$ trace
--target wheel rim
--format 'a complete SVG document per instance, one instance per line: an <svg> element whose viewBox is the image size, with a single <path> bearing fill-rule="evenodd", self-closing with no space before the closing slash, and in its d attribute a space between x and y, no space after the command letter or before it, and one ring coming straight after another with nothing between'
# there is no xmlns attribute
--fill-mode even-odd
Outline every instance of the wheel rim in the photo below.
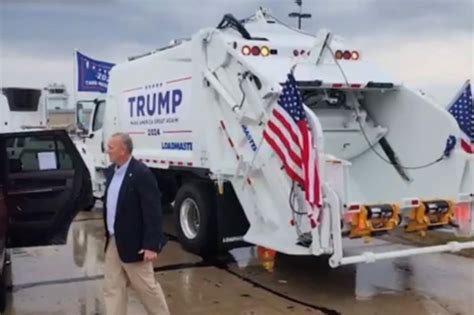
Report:
<svg viewBox="0 0 474 315"><path fill-rule="evenodd" d="M187 198L182 202L180 209L180 224L183 232L185 236L189 239L195 239L199 231L200 223L200 218L199 209L195 201L191 198Z"/></svg>

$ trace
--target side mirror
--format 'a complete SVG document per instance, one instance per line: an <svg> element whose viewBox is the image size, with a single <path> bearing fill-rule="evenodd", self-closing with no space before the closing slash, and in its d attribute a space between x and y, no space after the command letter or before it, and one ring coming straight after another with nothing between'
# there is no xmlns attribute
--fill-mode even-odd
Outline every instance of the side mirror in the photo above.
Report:
<svg viewBox="0 0 474 315"><path fill-rule="evenodd" d="M76 126L78 133L83 135L87 133L87 129L86 126L84 126L82 118L83 114L84 107L82 103L78 102L76 104L75 120L76 118Z"/></svg>

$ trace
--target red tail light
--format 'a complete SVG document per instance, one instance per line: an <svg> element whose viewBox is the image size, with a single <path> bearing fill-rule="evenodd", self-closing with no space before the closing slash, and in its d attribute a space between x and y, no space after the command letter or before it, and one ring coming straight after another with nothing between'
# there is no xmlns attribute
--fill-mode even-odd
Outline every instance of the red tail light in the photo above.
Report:
<svg viewBox="0 0 474 315"><path fill-rule="evenodd" d="M352 59L351 58L352 55L351 52L347 50L345 52L344 50L343 58L346 60Z"/></svg>
<svg viewBox="0 0 474 315"><path fill-rule="evenodd" d="M471 213L470 212L470 208L469 203L460 203L459 205L458 203L455 209L455 217L458 222L469 222Z"/></svg>
<svg viewBox="0 0 474 315"><path fill-rule="evenodd" d="M260 48L257 46L253 46L251 50L251 52L253 56L257 56L260 55Z"/></svg>

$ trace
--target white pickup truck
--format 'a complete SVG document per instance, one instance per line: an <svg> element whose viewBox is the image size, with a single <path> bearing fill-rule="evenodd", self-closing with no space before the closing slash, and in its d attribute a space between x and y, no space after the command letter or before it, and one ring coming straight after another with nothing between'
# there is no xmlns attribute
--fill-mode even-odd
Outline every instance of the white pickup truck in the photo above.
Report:
<svg viewBox="0 0 474 315"><path fill-rule="evenodd" d="M474 247L474 242L455 242L438 246L375 253L369 250L354 256L344 257L344 239L367 238L399 229L419 233L441 227L470 233L473 226L473 170L468 168L470 157L461 150L455 140L459 135L459 126L450 114L419 93L405 86L364 58L364 53L327 30L311 35L284 25L261 8L255 15L242 21L226 14L218 27L199 30L191 39L176 41L171 45L116 65L111 72L106 100L97 101L88 136L77 144L92 174L96 197L103 195L103 170L108 163L104 149L106 140L115 132L127 132L134 140L134 156L153 169L163 194L163 203L173 203L179 239L184 247L193 252L208 253L220 248L237 246L245 242L293 255L331 255L329 263L333 266L433 252L454 251ZM288 73L294 74L317 154L323 200L317 226L311 224L303 189L293 182L282 167L282 161L262 135L277 102Z"/></svg>

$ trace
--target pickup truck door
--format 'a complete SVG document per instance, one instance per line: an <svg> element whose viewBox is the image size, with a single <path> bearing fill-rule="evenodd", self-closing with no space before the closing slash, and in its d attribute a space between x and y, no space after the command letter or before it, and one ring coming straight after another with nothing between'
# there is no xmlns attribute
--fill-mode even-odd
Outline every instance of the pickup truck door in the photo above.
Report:
<svg viewBox="0 0 474 315"><path fill-rule="evenodd" d="M8 221L7 234L9 247L46 245L55 244L65 244L70 224L79 211L91 206L93 202L90 174L68 134L62 130L45 130L0 134L0 174L4 183L3 190L7 212ZM20 154L12 154L7 144L19 142L23 143Z"/></svg>

